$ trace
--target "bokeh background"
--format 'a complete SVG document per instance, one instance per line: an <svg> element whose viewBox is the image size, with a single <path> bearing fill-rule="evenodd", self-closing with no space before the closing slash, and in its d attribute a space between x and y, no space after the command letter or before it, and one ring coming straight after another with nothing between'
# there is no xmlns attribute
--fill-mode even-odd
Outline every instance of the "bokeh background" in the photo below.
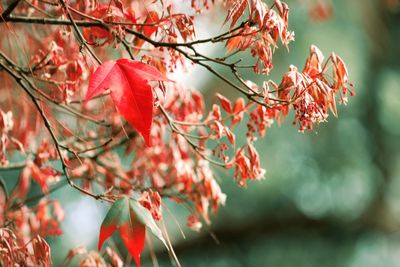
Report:
<svg viewBox="0 0 400 267"><path fill-rule="evenodd" d="M266 179L260 182L249 182L247 188L239 187L234 180L231 172L215 169L223 190L228 196L226 204L213 219L213 223L198 233L191 232L184 224L189 211L168 202L170 212L164 211L167 228L182 266L233 267L246 266L288 266L305 267L314 266L337 267L400 266L400 59L400 0L329 0L333 7L333 15L326 21L316 21L309 17L310 5L314 0L288 0L291 9L290 28L296 32L296 41L290 45L290 52L283 48L277 50L274 59L275 67L270 76L247 76L260 84L267 79L278 81L290 64L303 67L311 44L317 45L326 56L334 51L346 61L357 96L350 99L348 106L339 107L339 120L331 116L328 124L322 124L313 131L301 134L292 126L290 116L279 128L276 124L269 130L265 138L257 142L263 167L267 170ZM50 238L49 242L53 247L54 266L60 266L69 249L80 244L95 250L101 220L105 214L108 205L81 196L67 188L54 193L65 204L66 218L63 224L64 235L59 238ZM183 81L202 89L208 99L213 99L215 92L221 92L230 98L235 96L230 88L216 80L207 72L195 67L191 75L181 75ZM204 21L199 24L199 35L205 35L212 31L219 32L224 15L216 16L213 21ZM154 241L159 266L173 266L166 251ZM143 254L143 266L154 266L148 250ZM203 47L204 51L216 56L224 52L218 48ZM170 213L174 215L186 236L185 240Z"/></svg>

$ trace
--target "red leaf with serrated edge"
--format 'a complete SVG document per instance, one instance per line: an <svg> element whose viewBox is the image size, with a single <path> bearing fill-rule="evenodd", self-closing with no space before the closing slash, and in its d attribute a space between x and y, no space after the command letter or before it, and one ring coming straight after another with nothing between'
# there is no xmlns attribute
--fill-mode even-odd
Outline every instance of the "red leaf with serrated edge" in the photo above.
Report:
<svg viewBox="0 0 400 267"><path fill-rule="evenodd" d="M111 96L119 112L128 122L132 126L142 135L147 145L151 146L150 137L150 130L152 122L153 112L153 106L154 102L152 90L147 80L170 81L155 68L144 63L128 59L120 59L115 61L108 61L99 66L90 78L89 85L85 100L85 103L92 98L102 93L107 89L111 89Z"/></svg>

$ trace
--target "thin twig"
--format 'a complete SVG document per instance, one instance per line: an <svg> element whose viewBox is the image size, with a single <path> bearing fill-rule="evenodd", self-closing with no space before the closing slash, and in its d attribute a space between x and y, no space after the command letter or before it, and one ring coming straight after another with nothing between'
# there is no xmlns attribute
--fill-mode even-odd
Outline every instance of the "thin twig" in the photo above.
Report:
<svg viewBox="0 0 400 267"><path fill-rule="evenodd" d="M41 106L38 99L28 88L23 82L25 80L21 76L13 71L10 67L5 64L0 59L0 66L5 69L8 74L12 76L30 98L39 113L48 132L50 136L53 141L58 155L61 163L63 172L70 186L85 194L90 196L96 199L102 199L106 201L110 201L102 195L97 195L90 192L80 187L73 182L69 175L68 171L68 167L66 162L63 156L59 142L55 134L48 118Z"/></svg>

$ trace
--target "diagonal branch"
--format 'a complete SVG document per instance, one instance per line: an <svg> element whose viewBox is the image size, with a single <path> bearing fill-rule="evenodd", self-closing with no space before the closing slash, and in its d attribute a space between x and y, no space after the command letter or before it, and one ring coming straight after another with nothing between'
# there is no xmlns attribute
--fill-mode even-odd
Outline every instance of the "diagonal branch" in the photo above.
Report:
<svg viewBox="0 0 400 267"><path fill-rule="evenodd" d="M75 32L78 37L79 42L80 40L81 45L85 47L89 53L97 62L100 66L102 64L101 60L97 57L93 50L89 47L84 37L83 36L69 10L69 8L66 4L64 0L59 0L60 3L65 10L66 13L70 21Z"/></svg>
<svg viewBox="0 0 400 267"><path fill-rule="evenodd" d="M0 16L3 20L7 20L8 19L10 15L18 5L21 0L14 0Z"/></svg>

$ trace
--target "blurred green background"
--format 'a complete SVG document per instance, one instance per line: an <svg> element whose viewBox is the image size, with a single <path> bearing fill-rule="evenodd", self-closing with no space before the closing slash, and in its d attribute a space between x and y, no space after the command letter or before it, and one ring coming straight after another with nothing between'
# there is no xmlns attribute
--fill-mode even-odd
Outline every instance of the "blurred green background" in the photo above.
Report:
<svg viewBox="0 0 400 267"><path fill-rule="evenodd" d="M373 0L332 1L334 12L333 17L323 22L312 21L308 15L309 1L291 0L287 2L291 9L290 26L296 35L296 41L291 44L289 54L283 47L277 51L274 58L274 69L269 77L253 77L259 84L266 79L272 79L278 82L291 63L302 68L308 55L310 44L316 44L327 57L333 50L345 60L357 95L350 99L348 106L339 106L339 120L330 115L328 124L321 124L314 132L298 133L289 116L281 127L274 125L263 140L256 142L263 166L267 171L266 179L260 182L250 182L246 188L238 187L231 173L216 169L222 189L228 196L226 204L213 219L213 224L199 233L192 233L185 225L187 211L170 203L170 210L180 222L187 237L183 239L177 226L167 211L163 213L178 257L183 266L231 267L248 266L333 266L337 267L400 266L400 37L400 3L395 0ZM60 263L70 247L82 244L94 249L96 245L98 232L104 213L105 205L88 198L72 197L69 190L67 195L61 191L56 193L66 205L66 220L63 225L64 237L51 239L55 267ZM203 70L196 70L199 78L193 81L206 90L206 99L212 99L216 91L222 92L229 97L234 97L231 90ZM173 266L165 249L156 247L159 266ZM153 266L150 256L147 252L143 256L143 266ZM212 54L217 55L223 50L214 50Z"/></svg>

